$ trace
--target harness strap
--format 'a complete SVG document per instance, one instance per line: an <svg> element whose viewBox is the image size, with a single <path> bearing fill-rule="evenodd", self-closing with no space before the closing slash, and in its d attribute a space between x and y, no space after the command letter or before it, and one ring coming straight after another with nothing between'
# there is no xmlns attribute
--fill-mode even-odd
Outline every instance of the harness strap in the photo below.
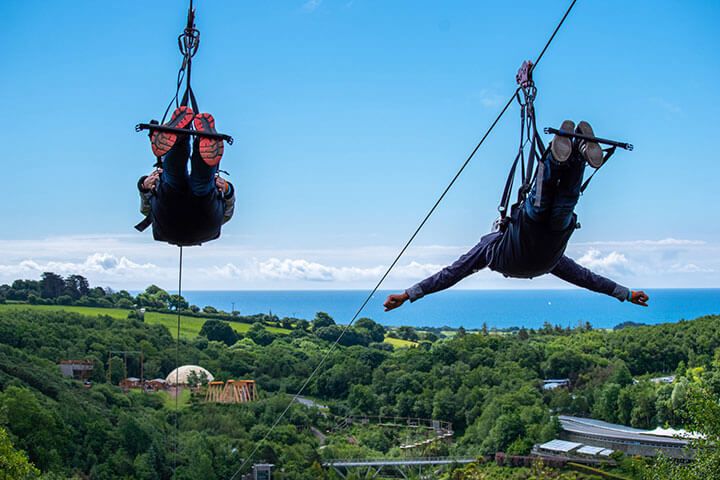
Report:
<svg viewBox="0 0 720 480"><path fill-rule="evenodd" d="M199 108L193 91L190 85L188 84L187 88L182 98L180 105L184 106L188 106L188 100L190 101L190 105L195 113L199 113ZM188 68L188 80L190 75L189 65Z"/></svg>
<svg viewBox="0 0 720 480"><path fill-rule="evenodd" d="M508 175L498 209L500 213L499 226L503 230L511 220L507 215L525 200L531 188L532 183L538 176L542 177L544 173L544 161L548 151L537 129L535 117L534 104L536 89L529 77L523 82L518 78L521 87L516 92L515 97L521 109L521 120L520 143L519 148ZM518 165L520 165L521 184L518 188L517 199L511 209L509 205ZM525 147L530 143L526 166L525 162ZM540 185L536 201L539 202L542 194ZM520 96L520 89L523 93L523 97Z"/></svg>
<svg viewBox="0 0 720 480"><path fill-rule="evenodd" d="M152 219L151 215L147 215L142 221L137 224L134 228L140 232L142 232L148 228L152 223Z"/></svg>
<svg viewBox="0 0 720 480"><path fill-rule="evenodd" d="M613 146L603 151L605 152L601 166L597 168L583 184L581 187L580 191L581 195L586 189L594 176L606 163L612 156L615 152L617 147Z"/></svg>
<svg viewBox="0 0 720 480"><path fill-rule="evenodd" d="M518 163L522 156L520 151L516 156L509 173L506 182L503 193L501 202L499 207L499 211L503 219L508 213L507 211L509 204L510 198L512 194L512 190L516 171Z"/></svg>
<svg viewBox="0 0 720 480"><path fill-rule="evenodd" d="M507 215L513 188L514 180L518 164L520 164L521 170L521 176L524 182L525 174L524 143L525 139L525 129L526 107L522 102L518 91L515 92L515 98L520 106L521 122L520 142L518 152L513 162L506 181L500 203L498 207L500 214L500 220L503 224Z"/></svg>

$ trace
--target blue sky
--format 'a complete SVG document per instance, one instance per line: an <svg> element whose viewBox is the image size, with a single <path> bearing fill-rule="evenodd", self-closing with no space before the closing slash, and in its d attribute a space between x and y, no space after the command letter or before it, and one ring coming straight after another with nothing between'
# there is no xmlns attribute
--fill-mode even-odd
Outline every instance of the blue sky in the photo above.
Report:
<svg viewBox="0 0 720 480"><path fill-rule="evenodd" d="M284 288L371 288L468 154L514 88L514 75L522 60L535 57L566 8L566 1L529 2L329 0L271 2L199 0L197 25L203 37L195 63L194 86L202 109L214 114L220 129L236 137L222 162L238 190L238 209L221 240L187 251L186 289ZM120 288L139 288L153 281L169 288L175 284L177 249L131 229L139 218L135 181L153 165L147 138L132 129L136 123L160 117L171 95L180 58L175 40L184 23L187 2L50 2L2 2L3 73L0 88L6 123L0 134L5 151L0 210L4 225L0 239L0 281L38 277L43 270L86 274L92 281ZM579 1L537 71L539 124L556 126L565 118L590 120L598 135L634 142L635 152L619 152L593 182L577 209L583 228L575 234L568 252L585 264L634 287L720 287L720 219L714 194L720 173L716 143L720 35L718 2ZM452 260L488 231L516 144L519 112L511 110L453 189L387 283L387 287L405 287ZM461 284L468 288L508 288L563 287L556 280L510 281L489 272Z"/></svg>

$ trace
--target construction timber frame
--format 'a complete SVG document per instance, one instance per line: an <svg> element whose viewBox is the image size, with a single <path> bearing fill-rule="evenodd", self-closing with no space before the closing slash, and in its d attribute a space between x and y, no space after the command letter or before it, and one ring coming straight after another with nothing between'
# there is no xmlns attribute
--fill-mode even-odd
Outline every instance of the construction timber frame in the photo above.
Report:
<svg viewBox="0 0 720 480"><path fill-rule="evenodd" d="M111 384L111 371L110 364L112 359L115 354L122 354L123 363L124 367L124 379L128 379L128 354L133 355L138 355L140 364L140 386L144 385L144 351L119 350L108 350L108 367L106 377L107 375L107 382Z"/></svg>
<svg viewBox="0 0 720 480"><path fill-rule="evenodd" d="M218 381L209 382L205 399L206 402L221 403L246 403L254 401L258 399L256 385L254 380L229 380L225 383Z"/></svg>

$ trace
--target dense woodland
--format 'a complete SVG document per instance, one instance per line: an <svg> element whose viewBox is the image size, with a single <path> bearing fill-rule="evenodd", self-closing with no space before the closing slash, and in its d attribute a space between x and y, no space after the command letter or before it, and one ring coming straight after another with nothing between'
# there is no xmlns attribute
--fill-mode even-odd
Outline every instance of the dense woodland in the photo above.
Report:
<svg viewBox="0 0 720 480"><path fill-rule="evenodd" d="M639 461L622 458L619 473L627 478L720 478L720 459L714 441L720 437L720 317L712 316L671 324L625 328L615 331L595 331L587 324L572 330L551 327L501 334L459 331L451 338L406 327L401 334L419 339L415 348L396 348L384 342L385 328L369 319L359 320L304 393L329 409L310 408L296 403L259 448L253 461L276 463L280 479L334 478L319 467L323 459L399 456L399 434L374 427L335 431L338 420L347 415L397 415L451 421L455 432L453 443L434 443L413 455L460 455L525 454L536 443L554 438L559 428L555 415L562 413L586 416L648 429L658 426L691 427L709 434L692 465L679 467L663 458L649 468ZM29 307L0 311L0 458L0 478L124 478L157 479L181 479L226 479L232 476L272 424L321 359L341 329L327 314L319 313L313 320L259 318L245 335L235 332L218 318L209 318L198 337L177 343L165 327L133 318L123 320L58 311L42 311ZM176 413L166 394L123 393L116 385L125 376L139 373L139 358L128 357L127 372L121 358L107 356L110 350L143 350L145 377L165 376L176 366L176 352L182 364L198 364L210 370L217 379L251 378L257 380L262 400L246 405L205 404L198 393L178 413L179 436L175 437ZM68 293L68 279L61 279L64 287L45 297L42 282L18 282L0 288L4 301L57 302ZM130 309L142 302L165 300L158 308L169 308L170 295L154 286L136 297L122 293L78 289L77 300L95 298L114 305L126 298ZM476 465L454 470L447 479L504 478L538 478L538 471ZM56 362L69 357L93 360L92 389L61 376ZM572 389L542 390L543 378L571 378ZM265 325L285 322L291 334L270 334ZM654 383L648 379L665 373L678 375L672 384ZM311 428L330 433L323 447Z"/></svg>

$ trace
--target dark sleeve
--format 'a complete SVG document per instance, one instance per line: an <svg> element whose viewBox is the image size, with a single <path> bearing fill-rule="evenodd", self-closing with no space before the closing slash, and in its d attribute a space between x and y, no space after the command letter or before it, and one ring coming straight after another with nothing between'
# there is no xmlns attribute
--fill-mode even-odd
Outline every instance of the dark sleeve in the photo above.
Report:
<svg viewBox="0 0 720 480"><path fill-rule="evenodd" d="M137 183L137 187L140 192L142 193L146 193L148 190L144 189L143 184L145 180L148 176L146 175L140 177Z"/></svg>
<svg viewBox="0 0 720 480"><path fill-rule="evenodd" d="M138 189L140 194L141 202L140 210L141 214L146 216L150 214L151 208L150 199L152 195L152 191L143 188L143 184L147 176L142 176L139 180L137 184Z"/></svg>
<svg viewBox="0 0 720 480"><path fill-rule="evenodd" d="M223 224L228 222L232 217L234 213L235 199L235 190L233 185L229 182L227 182L229 186L229 190L223 197L224 203L224 207Z"/></svg>
<svg viewBox="0 0 720 480"><path fill-rule="evenodd" d="M607 278L597 274L586 268L580 265L567 256L563 256L558 263L550 273L561 279L580 287L599 293L602 293L616 298L621 301L627 300L629 293L629 289Z"/></svg>
<svg viewBox="0 0 720 480"><path fill-rule="evenodd" d="M487 251L491 242L486 236L475 246L468 252L462 256L451 265L444 268L440 271L406 290L411 303L425 295L446 289L454 285L464 278L486 267L487 265Z"/></svg>

